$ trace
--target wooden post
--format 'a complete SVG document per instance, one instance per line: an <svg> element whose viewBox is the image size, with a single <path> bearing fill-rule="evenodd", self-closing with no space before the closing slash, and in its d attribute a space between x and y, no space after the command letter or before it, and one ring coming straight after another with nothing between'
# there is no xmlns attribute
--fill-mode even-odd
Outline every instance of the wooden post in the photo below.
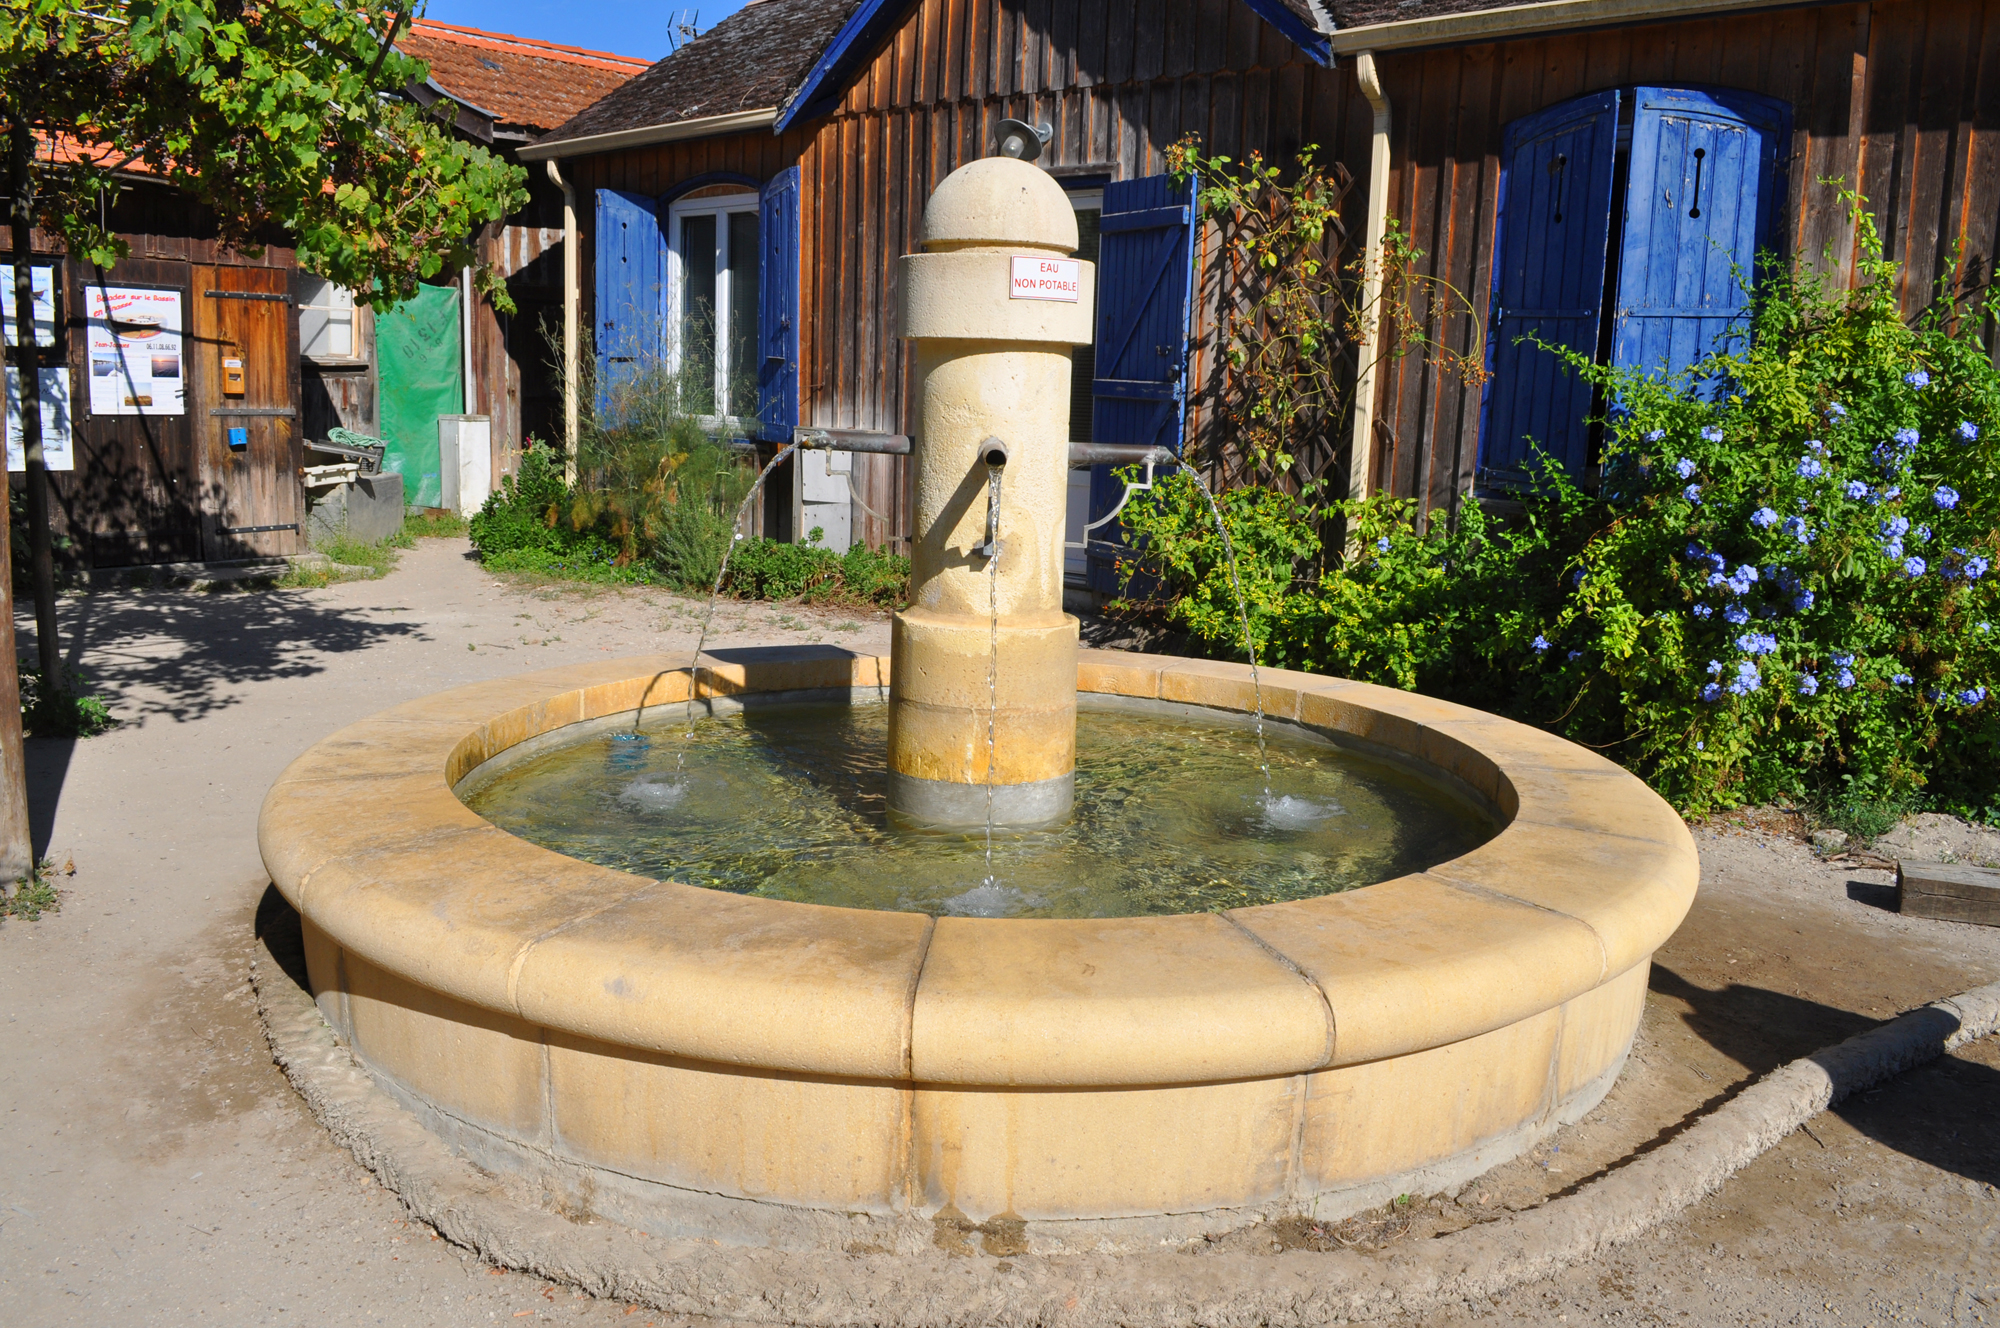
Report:
<svg viewBox="0 0 2000 1328"><path fill-rule="evenodd" d="M24 741L14 627L10 502L0 503L0 890L11 898L17 883L30 875L34 860L27 796ZM15 264L15 303L24 439L32 439L40 450L39 368L34 325L32 274L28 264L28 191L24 177L29 163L19 144L33 142L24 123L17 118L14 135L13 172Z"/></svg>
<svg viewBox="0 0 2000 1328"><path fill-rule="evenodd" d="M17 108L11 134L12 232L21 413L31 568L36 610L38 657L46 694L65 692L55 614L51 542L48 511L48 480L43 447L39 390L39 349L34 332L31 234L34 202L31 175L34 141L28 117ZM8 618L9 666L14 658L11 647L12 620Z"/></svg>

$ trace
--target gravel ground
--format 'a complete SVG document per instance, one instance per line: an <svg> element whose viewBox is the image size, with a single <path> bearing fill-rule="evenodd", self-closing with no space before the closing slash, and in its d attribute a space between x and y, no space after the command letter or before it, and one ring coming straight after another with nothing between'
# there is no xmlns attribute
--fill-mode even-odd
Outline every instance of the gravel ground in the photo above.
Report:
<svg viewBox="0 0 2000 1328"><path fill-rule="evenodd" d="M393 703L473 680L559 663L691 646L701 605L660 591L552 589L496 582L467 560L463 542L424 541L389 578L310 592L97 594L64 602L65 649L113 696L123 727L86 743L30 743L38 839L75 866L60 913L0 929L0 1324L457 1324L531 1320L645 1325L659 1318L486 1266L404 1218L397 1200L325 1137L269 1061L244 980L266 880L255 849L254 820L264 789L291 757L337 727ZM2000 1324L2000 1049L1991 1038L1818 1119L1652 1238L1558 1279L1449 1312L1436 1323ZM1658 957L1643 1032L1627 1074L1598 1114L1449 1199L1418 1202L1329 1228L1298 1222L1270 1231L1275 1245L1396 1244L1542 1201L1672 1134L1757 1074L1917 1004L2000 977L2000 931L1889 914L1891 874L1866 858L1825 859L1802 842L1800 824L1773 816L1733 818L1699 830L1704 885L1688 922ZM886 652L887 622L871 615L724 605L714 643L823 641ZM1962 860L2000 859L2000 844L1955 823L1906 826L1911 850L1941 843Z"/></svg>

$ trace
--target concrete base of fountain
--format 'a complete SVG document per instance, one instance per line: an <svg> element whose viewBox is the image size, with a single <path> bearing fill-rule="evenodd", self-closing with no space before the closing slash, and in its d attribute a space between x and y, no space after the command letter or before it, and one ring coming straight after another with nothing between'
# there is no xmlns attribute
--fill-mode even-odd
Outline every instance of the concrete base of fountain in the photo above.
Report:
<svg viewBox="0 0 2000 1328"><path fill-rule="evenodd" d="M499 830L467 810L452 788L485 761L569 726L686 700L688 670L665 660L630 660L465 687L390 711L334 735L295 762L265 800L259 836L274 882L302 915L312 987L327 1021L372 1076L464 1154L564 1211L597 1213L649 1231L796 1248L896 1248L954 1238L1043 1249L1116 1247L1307 1208L1328 1220L1398 1195L1444 1189L1517 1154L1598 1102L1620 1070L1641 1014L1651 953L1678 925L1696 888L1696 852L1684 826L1640 781L1591 753L1521 725L1419 696L1309 675L1266 671L1263 697L1270 716L1403 757L1485 801L1505 827L1478 850L1427 871L1340 894L1224 913L1075 921L928 917L775 901L647 880L551 853ZM1243 711L1252 703L1247 668L1217 663L1084 651L1079 689ZM887 661L808 647L703 666L702 693L887 690Z"/></svg>

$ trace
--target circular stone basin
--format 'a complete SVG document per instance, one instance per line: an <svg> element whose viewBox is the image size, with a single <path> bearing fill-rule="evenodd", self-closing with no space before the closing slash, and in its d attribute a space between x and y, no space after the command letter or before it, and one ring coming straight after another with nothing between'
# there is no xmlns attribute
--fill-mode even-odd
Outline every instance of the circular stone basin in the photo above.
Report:
<svg viewBox="0 0 2000 1328"><path fill-rule="evenodd" d="M872 702L790 702L782 695L717 714L658 710L644 726L621 722L576 725L561 745L504 753L467 777L457 790L476 814L545 848L642 875L775 899L959 916L1004 917L1109 917L1210 911L1317 896L1423 870L1474 849L1497 828L1478 802L1397 764L1289 724L1266 724L1263 750L1247 717L1153 700L1085 696L1078 707L1076 808L1058 823L1043 829L945 832L905 824L888 810L887 707Z"/></svg>
<svg viewBox="0 0 2000 1328"><path fill-rule="evenodd" d="M1528 727L1420 696L1317 676L1265 670L1264 704L1274 719L1414 767L1485 808L1499 832L1464 853L1362 888L1223 911L1114 918L987 918L834 907L660 881L547 850L481 819L453 789L495 756L574 742L576 724L646 724L688 696L685 660L633 659L476 684L403 705L332 735L293 763L265 799L259 840L274 883L302 915L310 981L325 1018L378 1082L466 1155L571 1213L595 1213L662 1235L827 1248L1097 1249L1199 1234L1283 1210L1335 1218L1404 1193L1433 1193L1508 1159L1598 1102L1621 1068L1642 1012L1650 956L1683 919L1698 880L1695 846L1678 817L1637 779L1594 754ZM703 662L699 695L801 694L854 702L885 697L889 661L811 647L730 652ZM1082 651L1080 690L1242 714L1252 706L1249 670L1237 665Z"/></svg>

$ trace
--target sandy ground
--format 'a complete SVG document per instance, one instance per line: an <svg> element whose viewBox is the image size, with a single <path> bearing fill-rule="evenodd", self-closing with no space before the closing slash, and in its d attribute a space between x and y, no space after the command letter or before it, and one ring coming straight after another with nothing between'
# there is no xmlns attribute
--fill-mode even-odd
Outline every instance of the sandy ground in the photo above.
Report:
<svg viewBox="0 0 2000 1328"><path fill-rule="evenodd" d="M389 578L313 592L100 594L63 605L64 649L111 693L124 727L86 743L31 743L37 839L76 863L61 913L0 929L0 1323L21 1328L65 1323L458 1325L529 1320L646 1325L661 1318L491 1268L404 1219L396 1200L322 1134L268 1060L244 980L267 882L255 850L254 819L264 788L292 756L337 727L392 703L475 679L613 654L691 647L700 605L663 593L554 591L498 584L466 560L462 542L423 543ZM1651 1239L1553 1281L1453 1311L1437 1323L2000 1324L2000 1049L1990 1040L1822 1118ZM1712 1108L1749 1077L1919 1003L2000 977L2000 932L1889 914L1886 871L1817 856L1781 828L1717 826L1700 832L1705 884L1689 922L1659 956L1645 1026L1629 1071L1599 1114L1458 1195L1326 1229L1306 1223L1273 1233L1281 1244L1409 1241L1560 1193ZM713 643L822 641L886 651L886 622L863 615L725 605Z"/></svg>

